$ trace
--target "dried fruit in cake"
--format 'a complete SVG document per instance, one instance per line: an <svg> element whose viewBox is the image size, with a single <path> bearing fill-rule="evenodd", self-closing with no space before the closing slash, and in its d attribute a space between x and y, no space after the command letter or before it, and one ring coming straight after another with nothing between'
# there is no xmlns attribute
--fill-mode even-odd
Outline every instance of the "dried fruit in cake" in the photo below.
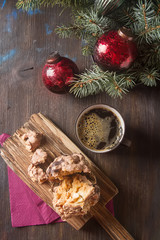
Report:
<svg viewBox="0 0 160 240"><path fill-rule="evenodd" d="M32 164L30 164L28 168L28 175L29 175L33 182L37 182L41 184L42 183L46 181L47 179L45 172L39 167L37 167Z"/></svg>
<svg viewBox="0 0 160 240"><path fill-rule="evenodd" d="M33 155L31 159L31 161L33 165L37 165L42 163L46 163L45 162L47 158L47 152L43 151L43 149L40 148L36 149L36 150Z"/></svg>
<svg viewBox="0 0 160 240"><path fill-rule="evenodd" d="M42 137L42 134L38 133L34 131L29 130L29 131L22 135L22 137L21 137L25 144L27 150L32 151L33 151L40 146L41 141Z"/></svg>
<svg viewBox="0 0 160 240"><path fill-rule="evenodd" d="M56 158L49 166L46 171L48 177L51 181L55 179L57 179L62 180L65 176L70 175L76 173L90 173L91 171L88 166L88 164L85 159L83 155L79 153L75 153L71 155L62 155Z"/></svg>
<svg viewBox="0 0 160 240"><path fill-rule="evenodd" d="M93 206L98 202L100 195L100 190L97 184L94 185L90 180L88 180L86 176L80 174L76 174L65 178L60 182L59 186L54 187L53 190L53 206L57 213L61 216L63 220L76 216L84 215L90 210L91 206Z"/></svg>

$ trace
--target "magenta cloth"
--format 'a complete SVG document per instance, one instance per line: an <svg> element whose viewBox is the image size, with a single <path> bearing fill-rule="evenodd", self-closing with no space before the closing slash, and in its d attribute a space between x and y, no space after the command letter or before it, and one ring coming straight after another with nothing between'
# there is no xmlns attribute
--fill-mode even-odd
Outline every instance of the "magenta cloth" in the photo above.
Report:
<svg viewBox="0 0 160 240"><path fill-rule="evenodd" d="M22 180L8 167L8 178L9 184L10 202L11 216L12 226L15 227L20 227L34 225L48 224L51 223L62 222L62 221L58 214L52 210L49 206L36 195ZM114 215L114 210L113 201L111 200L106 206L113 215ZM3 145L3 143L10 135L6 134L2 134L1 136L0 134L0 145Z"/></svg>

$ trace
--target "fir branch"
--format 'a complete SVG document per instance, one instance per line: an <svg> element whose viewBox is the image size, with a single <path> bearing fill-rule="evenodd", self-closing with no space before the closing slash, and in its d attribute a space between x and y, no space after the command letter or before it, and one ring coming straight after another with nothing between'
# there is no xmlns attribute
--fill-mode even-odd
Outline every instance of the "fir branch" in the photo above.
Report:
<svg viewBox="0 0 160 240"><path fill-rule="evenodd" d="M156 67L156 68L160 69L159 63L160 61L160 43L158 42L156 42L151 45L147 44L143 44L143 46L141 46L141 48L139 52L139 62L143 63L142 64L142 67L145 66L149 68L151 68L151 69Z"/></svg>
<svg viewBox="0 0 160 240"><path fill-rule="evenodd" d="M124 5L123 3L123 6L116 11L116 14L114 13L109 16L114 19L120 26L125 26L131 28L132 24L135 22L135 18L133 12L133 8L135 4L131 3L130 1L126 1Z"/></svg>
<svg viewBox="0 0 160 240"><path fill-rule="evenodd" d="M74 36L78 37L76 38L81 38L83 37L83 33L84 29L83 27L71 24L68 26L63 25L61 26L57 26L55 30L56 34L58 34L60 38L70 38Z"/></svg>
<svg viewBox="0 0 160 240"><path fill-rule="evenodd" d="M158 4L158 6L157 10L156 15L159 15L160 11L160 4Z"/></svg>
<svg viewBox="0 0 160 240"><path fill-rule="evenodd" d="M21 1L23 0L18 0L18 3L17 1L16 6L18 9L21 8L24 10L28 10L31 9L31 10L35 9L40 8L41 5L43 1L41 0L25 0Z"/></svg>
<svg viewBox="0 0 160 240"><path fill-rule="evenodd" d="M135 84L133 74L129 75L125 74L124 75L120 74L119 75L114 72L105 71L107 72L105 72L100 69L97 65L93 65L92 69L88 70L85 72L79 75L75 82L72 85L70 92L74 94L77 97L81 97L79 98L85 97L89 95L92 95L97 94L101 92L106 92L112 97L119 97L121 98L123 93L127 93L128 89L132 88Z"/></svg>
<svg viewBox="0 0 160 240"><path fill-rule="evenodd" d="M74 7L76 8L89 6L89 5L93 4L93 0L22 0L18 0L17 4L16 5L17 9L22 8L22 9L27 11L31 9L33 10L42 6L48 7L49 6L54 7L52 6L58 5L62 7Z"/></svg>
<svg viewBox="0 0 160 240"><path fill-rule="evenodd" d="M145 25L145 29L147 30L148 29L148 25L146 17L145 4L142 4L143 12L144 19Z"/></svg>
<svg viewBox="0 0 160 240"><path fill-rule="evenodd" d="M121 17L121 19L123 22L125 18L126 19L126 23L128 24L133 23L136 21L134 18L130 8L126 9L123 10L123 11L125 15L124 15L122 19Z"/></svg>
<svg viewBox="0 0 160 240"><path fill-rule="evenodd" d="M151 43L155 41L159 40L160 36L160 25L156 25L158 26L152 27L150 27L145 30L147 31L144 31L138 36L143 37L144 37L145 34L146 36L145 35L146 41L149 43ZM159 24L160 24L160 22L158 23Z"/></svg>
<svg viewBox="0 0 160 240"><path fill-rule="evenodd" d="M148 86L152 86L150 87L155 86L157 85L157 81L159 81L160 79L160 77L158 71L155 69L149 70L151 69L145 69L144 72L141 73L140 76L139 80L145 85Z"/></svg>
<svg viewBox="0 0 160 240"><path fill-rule="evenodd" d="M160 64L159 66L160 60L160 43L156 43L158 44L154 43L152 47L150 45L150 49L149 47L148 52L147 50L145 56L147 59L146 64L148 65L146 66L152 67L154 66L158 68L159 70L160 68Z"/></svg>
<svg viewBox="0 0 160 240"><path fill-rule="evenodd" d="M83 39L83 43L82 52L83 55L87 55L92 53L94 45L98 37L107 30L108 30L112 27L114 29L116 25L114 21L109 18L101 16L101 17L98 16L98 12L93 9L93 8L86 9L88 10L75 11L73 17L73 24L68 26L63 25L56 28L55 31L59 36L63 38L74 37L74 36L79 39Z"/></svg>
<svg viewBox="0 0 160 240"><path fill-rule="evenodd" d="M75 37L79 39L82 39L82 55L86 55L92 54L93 50L95 44L97 39L97 35L93 33L92 35L87 35L87 33L85 33L85 28L82 26L73 25L69 25L68 27L64 25L60 26L56 26L58 27L55 29L56 34L57 34L62 38L68 38ZM85 38L84 40L84 36L85 34Z"/></svg>
<svg viewBox="0 0 160 240"><path fill-rule="evenodd" d="M160 11L160 1L158 0L153 0L154 7L155 9L156 15L159 15Z"/></svg>
<svg viewBox="0 0 160 240"><path fill-rule="evenodd" d="M132 74L129 75L125 74L118 74L114 72L109 80L108 85L109 86L106 86L105 90L110 96L114 98L118 97L122 98L122 94L124 94L128 93L129 89L133 88L134 85L135 87L135 82L134 75Z"/></svg>
<svg viewBox="0 0 160 240"><path fill-rule="evenodd" d="M87 56L92 54L93 52L94 47L96 42L96 39L95 38L91 38L87 41L88 40L83 40L82 47L82 55Z"/></svg>
<svg viewBox="0 0 160 240"><path fill-rule="evenodd" d="M90 95L96 94L102 91L104 91L104 86L108 80L106 79L105 81L105 72L101 71L98 66L94 65L90 70L85 70L87 71L83 73L78 75L73 84L71 84L72 88L71 86L70 92L74 94L76 97L80 97L81 98Z"/></svg>
<svg viewBox="0 0 160 240"><path fill-rule="evenodd" d="M94 33L91 34L93 35L87 35L86 33L85 38L86 39L82 38L82 53L84 56L91 55L93 52L95 44L97 40L97 35Z"/></svg>
<svg viewBox="0 0 160 240"><path fill-rule="evenodd" d="M76 11L78 12L74 15L75 24L80 25L78 26L83 26L87 35L90 35L94 33L97 36L101 35L104 31L109 30L109 29L114 27L114 21L109 18L101 16L101 17L98 16L98 12L96 11L92 8L84 10L80 11Z"/></svg>
<svg viewBox="0 0 160 240"><path fill-rule="evenodd" d="M145 41L148 43L152 43L159 40L160 36L160 18L159 14L158 17L155 10L155 6L152 1L143 0L139 0L137 5L133 10L134 17L136 21L131 28L137 36L137 39L139 43L140 44Z"/></svg>
<svg viewBox="0 0 160 240"><path fill-rule="evenodd" d="M153 2L149 0L150 1L146 0L139 0L136 8L132 9L134 10L134 15L136 20L139 21L141 19L142 22L141 23L143 28L148 29L148 25L150 25L155 17L155 12Z"/></svg>

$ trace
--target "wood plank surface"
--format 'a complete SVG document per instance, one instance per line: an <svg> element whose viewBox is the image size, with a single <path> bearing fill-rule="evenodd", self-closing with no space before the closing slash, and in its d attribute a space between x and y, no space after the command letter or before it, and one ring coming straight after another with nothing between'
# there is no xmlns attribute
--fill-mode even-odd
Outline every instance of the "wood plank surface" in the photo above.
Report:
<svg viewBox="0 0 160 240"><path fill-rule="evenodd" d="M159 228L160 224L160 167L159 154L160 132L159 128L160 116L159 106L160 98L160 85L152 88L139 86L133 90L121 100L111 98L105 93L81 99L77 99L68 94L64 95L60 95L54 94L48 91L43 84L41 74L42 68L49 53L58 50L63 55L73 59L82 71L93 63L90 57L83 57L80 51L81 46L81 42L74 39L60 39L55 35L54 30L57 25L70 23L70 10L66 9L60 16L62 9L57 7L51 8L43 8L38 12L29 14L16 10L15 5L16 1L2 0L0 2L0 134L5 132L11 134L26 122L32 114L40 112L48 117L98 166L115 184L119 188L119 193L114 199L114 205L116 218L130 233L137 240L160 240L160 234ZM120 146L115 150L109 153L103 154L95 154L83 148L79 143L75 133L75 125L77 117L86 107L100 103L107 104L117 109L122 115L125 121L126 127L126 137L132 141L131 147L127 148ZM108 240L111 238L93 218L78 232L66 223L52 224L41 226L33 226L21 228L12 228L11 223L7 170L6 165L1 158L0 179L0 200L1 204L0 211L0 239L5 240L10 240L14 239L21 240L48 240L52 239L65 240L75 239L78 240ZM46 32L48 26L50 31Z"/></svg>

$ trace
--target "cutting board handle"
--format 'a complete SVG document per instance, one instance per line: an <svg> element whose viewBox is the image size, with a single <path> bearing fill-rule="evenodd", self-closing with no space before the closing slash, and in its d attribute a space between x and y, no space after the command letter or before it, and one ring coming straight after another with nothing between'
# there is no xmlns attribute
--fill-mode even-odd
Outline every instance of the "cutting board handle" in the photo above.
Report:
<svg viewBox="0 0 160 240"><path fill-rule="evenodd" d="M113 240L134 240L134 239L127 231L117 220L106 208L106 207L98 203L98 204L91 209L91 213L99 223L109 235Z"/></svg>

